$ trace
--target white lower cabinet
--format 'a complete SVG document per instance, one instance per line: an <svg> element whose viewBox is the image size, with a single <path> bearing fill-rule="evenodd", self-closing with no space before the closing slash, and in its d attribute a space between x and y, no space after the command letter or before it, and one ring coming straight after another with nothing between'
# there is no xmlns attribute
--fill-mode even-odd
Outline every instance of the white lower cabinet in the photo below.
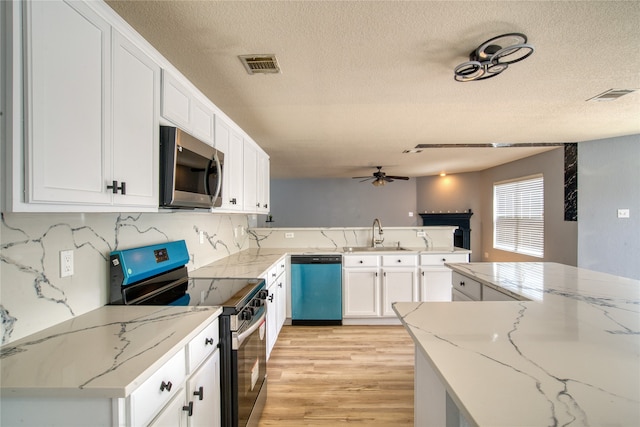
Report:
<svg viewBox="0 0 640 427"><path fill-rule="evenodd" d="M518 299L485 285L483 285L482 294L482 301L518 301Z"/></svg>
<svg viewBox="0 0 640 427"><path fill-rule="evenodd" d="M160 427L194 427L198 426L219 427L221 422L220 411L220 352L218 348L218 318L210 323L188 343L174 354L125 398L104 398L92 397L82 398L46 397L2 398L0 419L3 426L34 426L71 427L92 426L137 427L147 426Z"/></svg>
<svg viewBox="0 0 640 427"><path fill-rule="evenodd" d="M452 271L444 265L445 262L456 263L467 263L469 259L469 254L420 254L420 300L425 302L446 301L452 301Z"/></svg>
<svg viewBox="0 0 640 427"><path fill-rule="evenodd" d="M287 314L287 290L286 257L283 257L272 265L263 276L265 280L268 292L266 321L267 329L267 359L269 359L272 350L276 342L280 331L285 322Z"/></svg>
<svg viewBox="0 0 640 427"><path fill-rule="evenodd" d="M407 255L343 255L343 284L344 288L343 297L343 315L344 319L357 318L397 318L392 308L392 303L402 301L418 301L418 286L416 270L417 254Z"/></svg>

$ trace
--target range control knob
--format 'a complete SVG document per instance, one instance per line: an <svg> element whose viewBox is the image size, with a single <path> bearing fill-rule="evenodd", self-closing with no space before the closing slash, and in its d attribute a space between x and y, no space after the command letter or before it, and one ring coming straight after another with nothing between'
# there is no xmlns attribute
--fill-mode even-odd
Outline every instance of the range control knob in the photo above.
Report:
<svg viewBox="0 0 640 427"><path fill-rule="evenodd" d="M264 290L260 290L258 294L258 298L262 300L266 300L268 296L268 291L263 289Z"/></svg>
<svg viewBox="0 0 640 427"><path fill-rule="evenodd" d="M243 320L251 320L251 319L253 315L253 310L250 308L245 308L240 314L240 319Z"/></svg>
<svg viewBox="0 0 640 427"><path fill-rule="evenodd" d="M256 307L258 308L262 307L264 303L263 300L259 299L254 299L251 301L251 305L252 307Z"/></svg>

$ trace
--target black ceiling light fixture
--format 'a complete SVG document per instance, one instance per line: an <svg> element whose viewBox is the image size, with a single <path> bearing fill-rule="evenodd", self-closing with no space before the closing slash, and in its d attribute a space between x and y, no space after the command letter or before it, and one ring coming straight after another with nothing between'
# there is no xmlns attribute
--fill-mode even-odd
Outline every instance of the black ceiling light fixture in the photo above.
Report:
<svg viewBox="0 0 640 427"><path fill-rule="evenodd" d="M527 43L527 39L526 35L519 33L507 33L487 40L469 54L469 61L460 64L454 68L454 80L462 82L482 80L496 76L508 68L509 65L523 60L531 55L534 51L534 47Z"/></svg>

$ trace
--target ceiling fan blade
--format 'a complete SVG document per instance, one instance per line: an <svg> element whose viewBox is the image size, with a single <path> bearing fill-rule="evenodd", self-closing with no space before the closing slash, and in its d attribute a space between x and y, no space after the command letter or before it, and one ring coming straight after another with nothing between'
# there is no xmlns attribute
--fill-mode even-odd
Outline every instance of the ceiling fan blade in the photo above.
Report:
<svg viewBox="0 0 640 427"><path fill-rule="evenodd" d="M372 178L372 176L361 176L357 177L352 177L352 179L359 179Z"/></svg>
<svg viewBox="0 0 640 427"><path fill-rule="evenodd" d="M360 181L358 182L364 182L369 180L373 178L370 177L366 177L368 178L363 179Z"/></svg>
<svg viewBox="0 0 640 427"><path fill-rule="evenodd" d="M399 176L387 176L387 178L390 178L402 180L409 180L409 177Z"/></svg>

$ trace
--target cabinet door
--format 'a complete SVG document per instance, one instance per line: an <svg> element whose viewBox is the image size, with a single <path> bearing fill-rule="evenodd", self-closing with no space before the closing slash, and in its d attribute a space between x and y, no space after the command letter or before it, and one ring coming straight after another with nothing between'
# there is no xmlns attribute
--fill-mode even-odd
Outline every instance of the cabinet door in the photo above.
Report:
<svg viewBox="0 0 640 427"><path fill-rule="evenodd" d="M206 143L214 147L214 116L213 112L210 108L193 98L191 100L191 129L194 136Z"/></svg>
<svg viewBox="0 0 640 427"><path fill-rule="evenodd" d="M160 69L158 65L124 37L114 31L113 45L113 169L112 180L116 180L120 183L126 183L126 194L115 194L113 204L158 207L159 141L159 104Z"/></svg>
<svg viewBox="0 0 640 427"><path fill-rule="evenodd" d="M268 295L266 303L267 304L266 323L266 327L267 359L268 359L277 339L277 314L278 292L279 289L275 283L268 288Z"/></svg>
<svg viewBox="0 0 640 427"><path fill-rule="evenodd" d="M229 165L228 170L231 170L227 175L229 182L229 192L227 197L233 205L234 209L241 210L243 209L244 174L244 143L242 137L234 131L231 134L227 164Z"/></svg>
<svg viewBox="0 0 640 427"><path fill-rule="evenodd" d="M85 5L78 2L68 3L61 1L24 2L26 18L26 116L27 166L26 201L98 204L111 204L111 196L104 185L110 177L109 151L110 141L110 25Z"/></svg>
<svg viewBox="0 0 640 427"><path fill-rule="evenodd" d="M182 409L185 405L185 394L184 389L180 389L176 395L165 406L153 421L147 427L186 427L187 425L186 421L187 413Z"/></svg>
<svg viewBox="0 0 640 427"><path fill-rule="evenodd" d="M257 202L259 211L265 213L269 213L269 208L270 168L269 159L265 152L259 151L257 154Z"/></svg>
<svg viewBox="0 0 640 427"><path fill-rule="evenodd" d="M220 392L220 352L216 351L204 363L190 378L187 382L187 407L189 402L193 402L193 406L192 415L187 417L187 425L190 427L218 427L221 425Z"/></svg>
<svg viewBox="0 0 640 427"><path fill-rule="evenodd" d="M379 299L380 291L378 269L364 268L349 268L344 270L344 299L343 312L345 318L352 317L378 317L380 314L380 303Z"/></svg>
<svg viewBox="0 0 640 427"><path fill-rule="evenodd" d="M383 274L382 293L382 316L388 316L395 317L396 315L392 308L391 304L395 302L410 302L418 300L418 289L416 276L416 272L414 268L388 268L382 270Z"/></svg>
<svg viewBox="0 0 640 427"><path fill-rule="evenodd" d="M162 70L162 94L161 113L163 117L186 130L189 130L190 122L190 93L183 85L166 70Z"/></svg>
<svg viewBox="0 0 640 427"><path fill-rule="evenodd" d="M286 284L287 280L287 276L286 273L282 273L278 278L276 282L277 292L277 307L276 305L277 314L276 319L277 333L278 335L286 319L286 314L287 288Z"/></svg>
<svg viewBox="0 0 640 427"><path fill-rule="evenodd" d="M243 202L244 210L250 212L257 212L258 207L257 200L257 148L249 141L244 139L243 150L244 150L243 155L244 163L243 172Z"/></svg>
<svg viewBox="0 0 640 427"><path fill-rule="evenodd" d="M421 268L421 290L420 301L452 301L452 278L451 271L447 268Z"/></svg>

